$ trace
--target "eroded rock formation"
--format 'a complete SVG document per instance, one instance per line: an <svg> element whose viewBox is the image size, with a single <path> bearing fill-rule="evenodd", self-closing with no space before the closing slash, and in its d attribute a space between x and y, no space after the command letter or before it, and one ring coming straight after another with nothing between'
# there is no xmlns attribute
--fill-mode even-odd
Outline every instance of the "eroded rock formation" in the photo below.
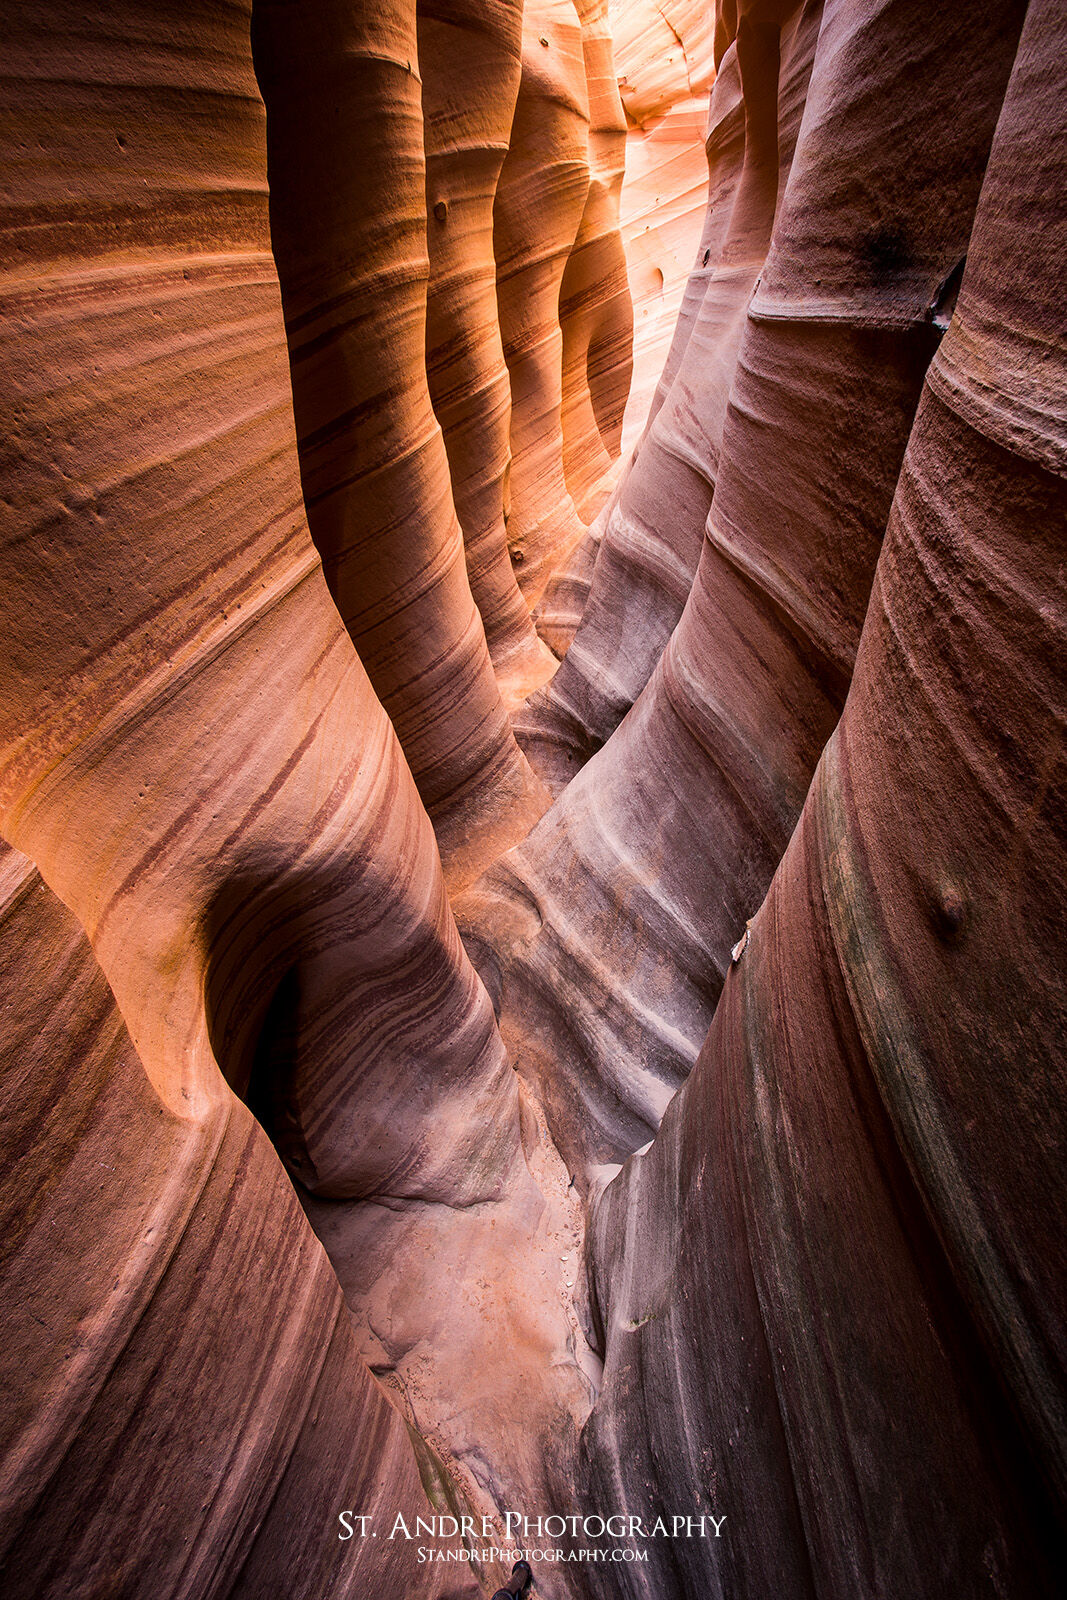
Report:
<svg viewBox="0 0 1067 1600"><path fill-rule="evenodd" d="M725 265L710 277L676 376L609 513L586 615L560 673L522 717L528 748L546 750L558 782L576 716L563 698L581 685L605 735L648 670L653 675L610 744L583 768L530 838L478 885L463 908L464 927L488 949L485 964L508 1045L553 1105L570 1166L615 1160L648 1138L702 1046L732 947L763 896L799 816L811 775L844 703L880 543L925 369L937 342L936 316L967 245L969 228L1023 13L997 4L899 40L907 7L875 5L858 28L849 6L836 6L817 29L817 10L753 7L736 41L742 96L749 64L754 99L723 248ZM858 202L842 217L841 184L892 208L892 230ZM885 106L901 107L905 79L925 89L887 138ZM736 356L724 374L701 342L704 323ZM808 74L807 109L786 185L778 163L798 125ZM565 1039L571 1071L561 1077L555 1066L556 1040ZM779 191L781 212L754 292ZM772 119L780 99L787 132L776 141ZM615 560L614 539L633 556ZM678 617L658 664L654 655Z"/></svg>
<svg viewBox="0 0 1067 1600"><path fill-rule="evenodd" d="M276 275L266 246L262 114L251 73L246 14L211 12L210 56L202 48L206 20L133 7L88 65L79 92L55 80L51 142L74 139L89 98L97 131L85 158L100 187L98 230L71 226L66 190L45 194L33 218L36 277L27 279L13 254L5 287L5 368L12 398L5 475L14 511L10 569L3 593L3 828L85 926L148 1071L171 1098L197 1100L208 1042L232 1084L275 1096L305 1181L324 1192L446 1193L449 1137L395 1114L415 1085L398 1064L425 1063L424 1090L467 1145L469 1091L510 1102L510 1133L478 1178L461 1155L470 1197L493 1189L492 1167L509 1162L517 1140L516 1098L488 1005L463 955L448 909L434 839L393 732L331 604L303 518ZM129 107L164 59L183 92L165 103L181 126L198 103L217 129L217 149L196 168L162 111L150 143ZM177 216L141 176L161 158L159 140L186 199ZM44 139L22 169L30 195L43 191L53 149ZM381 1116L366 1120L367 1097L357 1078L378 1076ZM229 195L242 197L238 232ZM40 49L27 26L26 56Z"/></svg>
<svg viewBox="0 0 1067 1600"><path fill-rule="evenodd" d="M718 73L711 109L711 173L706 225L694 279L703 289L698 312L692 295L682 308L639 458L605 515L599 537L595 579L585 602L579 631L558 678L525 709L520 725L522 742L557 792L616 725L643 687L681 613L693 581L713 490L727 403L748 302L768 246L778 195L788 174L821 12L817 4L803 7L751 9ZM629 620L636 611L642 619L637 631Z"/></svg>
<svg viewBox="0 0 1067 1600"><path fill-rule="evenodd" d="M706 211L709 157L705 144L708 120L708 93L715 76L713 53L713 9L697 0L611 0L610 16L619 89L627 122L626 168L620 203L620 228L624 242L634 311L634 368L624 427L624 451L629 449L642 431L664 366L664 353L672 341Z"/></svg>
<svg viewBox="0 0 1067 1600"><path fill-rule="evenodd" d="M645 1560L537 1564L539 1595L916 1600L1052 1595L1067 1503L1063 1174L1067 379L1063 317L1066 29L1055 0L932 10L911 0L492 0L256 0L235 5L39 0L9 29L9 112L0 125L4 583L0 596L0 1087L4 1105L0 1559L5 1594L56 1597L471 1597L508 1577L480 1538L427 1537L450 1566L382 1537L339 1540L337 1515L485 1517L501 1545L501 1514L725 1516L720 1538L638 1538ZM623 145L655 153L709 90L704 230L653 392L641 284L660 248L625 226L637 313L636 453L620 469L632 304L618 226ZM686 162L635 204L669 230L700 184ZM567 1555L592 1542L571 1532L540 1540Z"/></svg>
<svg viewBox="0 0 1067 1600"><path fill-rule="evenodd" d="M427 808L436 815L446 857L460 856L460 873L467 867L472 833L480 850L514 843L543 807L541 794L512 737L468 579L444 442L432 408L426 372L426 167L414 4L406 0L371 7L264 0L253 11L257 76L266 102L272 239L285 305L303 486L309 521L336 604L394 726Z"/></svg>
<svg viewBox="0 0 1067 1600"><path fill-rule="evenodd" d="M194 1107L161 1093L136 1051L82 930L24 857L4 846L0 855L0 906L4 1192L4 1403L0 1449L4 1465L0 1556L8 1595L193 1594L332 1596L387 1592L397 1568L385 1549L368 1543L357 1566L323 1537L320 1503L427 1517L449 1482L423 1445L418 1458L407 1428L360 1360L338 1284L263 1130L218 1077ZM428 1574L421 1592L436 1596L479 1593Z"/></svg>
<svg viewBox="0 0 1067 1600"><path fill-rule="evenodd" d="M620 452L622 423L631 380L633 316L619 223L619 207L624 169L626 125L615 74L606 0L580 0L579 9L589 112L588 147L590 178L585 208L560 286L559 313L563 339L563 399L562 421L565 475L573 500L587 523L607 491L603 484Z"/></svg>
<svg viewBox="0 0 1067 1600"><path fill-rule="evenodd" d="M397 740L328 592L304 519L281 305L268 236L263 109L252 72L248 9L142 7L132 0L95 31L73 7L27 8L9 57L22 85L21 121L8 131L4 259L6 580L3 591L2 826L86 930L145 1074L144 1103L186 1125L197 1159L150 1201L174 1237L206 1182L226 1119L241 1128L223 1077L255 1107L303 1193L468 1208L536 1192L523 1155L518 1084L505 1058L488 999L464 954L449 910L434 835ZM60 1362L82 1336L71 1326L56 1345L46 1312L68 1267L96 1284L99 1250L125 1250L88 1212L48 1275L23 1287L24 1313ZM318 1256L289 1201L290 1219L261 1243L265 1272L296 1249L294 1306L318 1292L328 1321L340 1303L314 1287ZM225 1587L225 1523L184 1529L184 1554ZM33 1553L11 1555L22 1593L72 1592L59 1551L50 1591ZM57 1385L46 1403L76 1433L82 1391ZM302 1327L279 1300L280 1337L321 1344L314 1319ZM113 1163L99 1205L123 1216L124 1176ZM369 1578L354 1558L336 1569L337 1592L356 1593ZM212 1482L228 1476L232 1439L206 1448ZM222 1167L204 1225L236 1201ZM570 1331L554 1285L550 1337L565 1351ZM80 150L80 200L54 176ZM317 1542L329 1541L336 1507L316 1499ZM197 1447L193 1418L174 1435L175 1460ZM350 1424L356 1446L394 1424ZM365 1374L351 1381L355 1419L371 1386ZM6 1383L17 1386L25 1348L13 1345ZM135 1309L106 1336L133 1338ZM407 1504L411 1457L394 1475ZM83 1317L108 1320L87 1289ZM251 1365L233 1404L259 1385ZM58 1054L52 1068L65 1083L72 1058ZM265 1401L277 1413L285 1390L272 1386ZM279 1444L275 1479L290 1458Z"/></svg>
<svg viewBox="0 0 1067 1600"><path fill-rule="evenodd" d="M504 486L509 464L510 389L499 329L493 237L494 199L509 141L521 74L522 4L517 0L494 6L445 0L424 0L418 7L418 48L426 155L427 239L430 267L427 315L427 370L433 407L443 429L472 592L482 618L506 705L513 709L555 669L551 653L540 642L513 573L504 518Z"/></svg>
<svg viewBox="0 0 1067 1600"><path fill-rule="evenodd" d="M560 289L585 209L589 186L589 109L581 21L572 0L530 0L523 7L522 74L510 145L498 189L495 217L495 248L500 325L511 382L511 465L508 488L508 540L519 585L531 606L537 604L552 573L580 541L585 532L566 482L563 455L563 338L560 322Z"/></svg>
<svg viewBox="0 0 1067 1600"><path fill-rule="evenodd" d="M605 1385L586 1433L586 1496L649 1506L649 1477L665 1459L693 1497L743 1508L744 1524L719 1554L712 1592L745 1595L1052 1593L1065 1485L1062 1154L1064 999L1059 879L1064 867L1064 610L1046 603L1061 582L1067 507L1059 270L1065 222L1027 228L1049 178L1049 138L1063 157L1062 16L1032 5L986 174L956 317L931 367L901 473L844 714L822 757L798 827L726 985L706 1046L649 1153L632 1161L598 1206L594 1261L607 1354ZM659 1595L708 1583L706 1565L682 1542L620 1592ZM1034 659L1056 668L1035 683Z"/></svg>

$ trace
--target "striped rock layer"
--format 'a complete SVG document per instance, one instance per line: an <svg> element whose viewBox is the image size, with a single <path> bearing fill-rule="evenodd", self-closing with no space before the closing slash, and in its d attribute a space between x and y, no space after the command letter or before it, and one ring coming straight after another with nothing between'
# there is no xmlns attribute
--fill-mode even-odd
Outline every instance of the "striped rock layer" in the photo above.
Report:
<svg viewBox="0 0 1067 1600"><path fill-rule="evenodd" d="M272 244L282 286L303 489L309 522L332 595L400 740L425 805L438 816L446 854L464 857L489 829L500 848L521 836L543 807L541 792L514 742L469 583L443 437L432 407L426 368L426 169L415 4L401 0L367 9L340 2L309 7L297 0L260 0L253 12L253 53L266 108Z"/></svg>
<svg viewBox="0 0 1067 1600"><path fill-rule="evenodd" d="M933 8L911 0L237 0L28 1L8 30L0 151L0 835L0 1327L0 1586L15 1597L473 1599L508 1578L508 1562L421 1563L409 1542L338 1537L337 1515L398 1516L716 1516L720 1536L645 1540L647 1561L540 1565L536 1592L554 1600L1042 1598L1055 1593L1067 1514L1063 1171L1067 379L1063 314L1066 24L1055 0ZM671 338L638 336L638 409L627 417L636 234L618 242L623 149L692 115L709 88L704 229ZM623 426L638 445L619 477Z"/></svg>
<svg viewBox="0 0 1067 1600"><path fill-rule="evenodd" d="M509 557L504 511L504 487L509 469L511 398L498 318L493 233L494 204L502 166L507 153L521 74L522 4L515 0L487 7L481 0L421 0L417 13L426 167L426 202L429 275L427 311L427 374L434 410L443 430L457 516L461 524L468 574L506 706L514 708L555 669L551 653L539 640Z"/></svg>
<svg viewBox="0 0 1067 1600"><path fill-rule="evenodd" d="M143 1065L83 932L24 857L4 845L0 860L0 999L5 1025L0 1061L4 1163L2 1287L4 1319L0 1564L6 1595L51 1597L95 1594L348 1597L385 1592L400 1578L396 1557L368 1541L357 1550L337 1542L336 1508L353 1508L390 1522L398 1509L413 1521L449 1504L449 1481L360 1361L341 1291L264 1131L214 1071L215 1091L195 1105L169 1103ZM409 1577L427 1597L481 1593L472 1577L463 1587L414 1570Z"/></svg>
<svg viewBox="0 0 1067 1600"><path fill-rule="evenodd" d="M610 17L620 94L627 122L626 168L620 204L620 221L634 306L634 369L624 425L623 448L626 453L643 431L679 317L705 216L709 165L705 142L708 129L708 94L717 73L713 55L714 9L694 0L611 0Z"/></svg>
<svg viewBox="0 0 1067 1600"><path fill-rule="evenodd" d="M666 545L687 526L682 495L699 486L692 588L652 676L613 737L579 772L529 838L468 891L460 919L490 987L513 1056L553 1108L555 1133L572 1169L617 1161L648 1139L703 1044L734 943L763 897L799 816L812 773L845 701L884 528L946 293L963 255L1023 13L997 5L942 19L944 28L900 32L910 8L893 0L881 5L828 7L815 34L809 9L786 14L783 36L814 51L797 141L760 277L742 318L714 473L695 474L691 443L661 457L652 442L676 412L668 397L657 414L614 504L620 521L641 492L641 551L650 563L608 610L624 668L652 664L641 596L652 590L682 606L684 565ZM718 379L706 354L697 364L705 388L691 387L685 358L701 346L698 316L670 392L696 427L714 420ZM740 171L729 211L750 226L778 181L756 162ZM794 56L769 46L755 60L781 63L788 133L770 151L785 149L798 115ZM887 209L893 223L879 223L858 204L843 214L839 190L849 184ZM903 79L924 84L922 97L903 110ZM584 623L550 692L583 649ZM780 99L758 75L758 111ZM887 108L901 108L893 137L886 136ZM657 587L651 572L667 570L676 588ZM593 588L611 554L602 543ZM718 304L713 276L701 307Z"/></svg>
<svg viewBox="0 0 1067 1600"><path fill-rule="evenodd" d="M592 1256L605 1382L583 1437L583 1492L591 1505L609 1496L647 1513L666 1462L678 1503L718 1506L728 1516L729 1538L656 1545L649 1565L592 1585L594 1593L639 1595L1052 1595L1057 1589L1067 1493L1063 1193L1064 1088L1063 871L1067 861L1064 744L1067 643L1061 574L1067 521L1067 389L1059 283L1067 219L1043 208L1064 159L1064 21L1059 7L1031 4L984 180L956 315L927 377L894 498L845 711L821 758L798 825L731 973L698 1062L647 1154L632 1158L598 1203Z"/></svg>
<svg viewBox="0 0 1067 1600"><path fill-rule="evenodd" d="M41 1007L26 1021L5 1010L4 1090L14 1117L12 1156L43 1117L31 1164L36 1186L59 1150L104 1116L102 1166L88 1145L63 1181L64 1251L49 1258L40 1232L14 1298L23 1330L5 1355L4 1397L19 1397L1 1465L8 1592L74 1594L105 1586L152 1595L283 1591L373 1594L397 1580L396 1564L337 1545L332 1512L372 1494L380 1506L426 1511L420 1471L440 1511L463 1497L370 1381L337 1287L295 1201L371 1205L371 1217L476 1215L519 1277L558 1225L529 1162L551 1169L551 1144L522 1106L486 994L463 951L448 904L437 841L407 759L330 591L304 513L316 504L293 416L302 418L268 218L267 135L246 6L116 4L97 17L59 1L25 8L9 39L10 109L2 130L3 549L0 697L0 826L39 872L71 938L74 917L89 940L68 970L91 972L112 1043L65 1097L93 1031L44 984L55 940L12 961L12 984ZM478 646L452 662L440 720L425 678L368 651L420 773L455 878L483 863L531 783L507 727L462 562L443 546L410 581L444 652L459 631ZM360 471L381 440L355 429L355 527L382 513L372 563L395 593L406 557L389 506L411 525L433 498L407 410L385 398L383 469L369 487ZM391 47L384 64L358 40L348 66L405 90L384 100L381 164L401 163L410 234L425 229L421 110ZM573 1441L590 1393L573 1360L574 1331L555 1281L546 1283L529 1363L560 1371L543 1404ZM395 335L357 272L338 287L357 332L326 328L309 361L339 357L340 385L363 383L372 330ZM397 267L404 333L420 357L411 391L431 464L445 458L426 394L424 312L403 251L381 223L383 280ZM93 1388L56 1376L90 1331L104 1352L132 1351L128 1403L92 1422ZM107 1299L125 1271L160 1276L183 1241L186 1278L168 1299ZM56 1114L24 1101L35 1076L24 1043L53 1008L41 1086ZM264 7L255 20L257 63L263 65L298 8ZM219 1422L208 1435L183 1383L218 1381ZM163 1326L178 1343L157 1373L158 1411L138 1401ZM338 17L319 9L317 70L335 73ZM101 1480L87 1468L129 1416L137 1428ZM413 10L377 20L392 45L416 36ZM489 770L497 775L457 832L451 822ZM74 1284L78 1299L58 1341L50 1316ZM375 217L354 208L344 219L360 250ZM377 640L412 623L383 600ZM455 1364L465 1325L457 1318L436 1349ZM262 1318L279 1344L248 1360ZM90 1522L84 1561L63 1530ZM15 1170L4 1201L18 1213L26 1198ZM27 1465L40 1430L59 1451ZM464 1483L489 1511L494 1499L468 1471ZM50 1482L69 1446L73 1477ZM240 1100L271 1135L289 1178ZM412 506L395 489L413 471ZM174 1527L156 1536L170 1496Z"/></svg>

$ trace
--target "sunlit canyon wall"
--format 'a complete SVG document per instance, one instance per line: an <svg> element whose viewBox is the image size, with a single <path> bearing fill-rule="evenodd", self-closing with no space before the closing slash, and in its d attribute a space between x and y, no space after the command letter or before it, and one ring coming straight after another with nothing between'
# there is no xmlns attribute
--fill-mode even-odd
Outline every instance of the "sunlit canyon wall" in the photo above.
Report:
<svg viewBox="0 0 1067 1600"><path fill-rule="evenodd" d="M1067 20L1054 0L933 8L908 0L375 0L118 0L93 8L32 0L10 21L0 145L4 581L0 594L0 1089L4 1107L0 1583L14 1597L476 1598L509 1581L505 1513L568 1518L566 1534L524 1538L539 1593L560 1600L1031 1598L1057 1593L1067 1498L1064 1139L1065 636ZM581 1560L583 1518L672 1519L714 1517L718 1537L637 1536L643 1560ZM449 1561L423 1562L394 1525L444 1516L471 1530L424 1540ZM366 1518L367 1537L338 1538L340 1511Z"/></svg>
<svg viewBox="0 0 1067 1600"><path fill-rule="evenodd" d="M611 0L610 13L619 90L627 122L626 167L620 202L620 227L625 246L634 311L633 373L623 433L624 449L632 448L646 421L696 254L707 202L708 162L705 148L709 89L714 76L713 49L714 11L700 0Z"/></svg>

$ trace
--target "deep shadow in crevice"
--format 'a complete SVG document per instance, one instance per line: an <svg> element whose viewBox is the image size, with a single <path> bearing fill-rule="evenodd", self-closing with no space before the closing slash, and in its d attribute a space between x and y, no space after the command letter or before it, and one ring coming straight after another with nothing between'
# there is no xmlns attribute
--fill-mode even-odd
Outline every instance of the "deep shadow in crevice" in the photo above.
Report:
<svg viewBox="0 0 1067 1600"><path fill-rule="evenodd" d="M273 1143L294 1181L313 1187L315 1177L294 1100L293 1087L298 1067L303 1020L306 962L315 958L314 926L345 891L336 874L288 876L278 872L248 870L231 877L217 889L205 913L203 926L207 955L204 985L205 1014L212 1051L226 1081L248 1106Z"/></svg>

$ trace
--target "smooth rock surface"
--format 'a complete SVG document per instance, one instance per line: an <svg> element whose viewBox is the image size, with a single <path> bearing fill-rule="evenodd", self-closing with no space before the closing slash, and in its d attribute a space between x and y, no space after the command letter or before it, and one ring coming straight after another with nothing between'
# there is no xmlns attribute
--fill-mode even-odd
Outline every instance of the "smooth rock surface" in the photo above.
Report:
<svg viewBox="0 0 1067 1600"><path fill-rule="evenodd" d="M426 203L429 274L427 313L427 374L434 411L442 427L472 593L481 617L506 708L513 709L556 669L552 655L539 640L510 563L504 517L504 484L509 465L510 387L499 330L493 245L493 208L500 171L508 149L521 72L522 4L512 0L488 6L468 0L419 0L418 49L426 156Z"/></svg>
<svg viewBox="0 0 1067 1600"><path fill-rule="evenodd" d="M473 849L488 855L521 837L544 807L544 796L513 740L468 579L444 441L433 411L426 371L426 165L415 0L387 0L369 9L334 0L311 8L296 0L255 0L253 34L256 74L266 103L271 240L282 286L304 497L311 529L334 600L394 726L425 805L432 811L454 877L464 876Z"/></svg>
<svg viewBox="0 0 1067 1600"><path fill-rule="evenodd" d="M1067 335L1063 321L1066 23L1055 0L934 8L906 0L389 0L383 5L32 0L9 26L0 143L0 1149L0 1587L22 1600L476 1599L508 1578L503 1516L717 1518L719 1536L521 1533L545 1599L1043 1600L1056 1594L1067 1519L1067 1209L1064 1192ZM706 178L709 202L686 291L653 278ZM470 1534L384 1538L396 1517L470 1516ZM377 1517L378 1538L338 1540L339 1509ZM626 418L632 299L637 311L637 378ZM662 164L671 129L692 138L696 151Z"/></svg>
<svg viewBox="0 0 1067 1600"><path fill-rule="evenodd" d="M826 11L819 33L804 118L761 280L748 309L722 423L720 464L691 594L654 674L615 736L580 772L536 829L465 895L460 924L494 997L505 1039L519 1068L539 1085L557 1141L572 1170L618 1160L647 1140L702 1047L733 944L758 906L799 815L815 765L844 703L883 531L925 369L938 341L931 310L962 255L1022 16L1000 7L940 18L946 32L900 33L909 7L889 2L856 15L847 4ZM837 207L840 168L827 152L848 139L852 181L892 200L894 224L913 244L890 267L872 262L869 218L857 210L854 227ZM608 616L627 665L640 661L649 636L640 588L633 584ZM649 479L641 525L676 533L683 525L671 477ZM818 241L831 231L840 262L832 316ZM899 106L904 78L925 90L886 138L886 106ZM636 487L654 432L670 414L665 400L615 505ZM761 187L742 170L731 214ZM794 84L783 54L788 115L795 116ZM795 286L788 316L782 311L782 281ZM920 159L937 180L915 186ZM695 421L712 412L707 390ZM609 554L602 544L593 590ZM671 392L685 386L685 357ZM802 280L813 298L804 312Z"/></svg>
<svg viewBox="0 0 1067 1600"><path fill-rule="evenodd" d="M904 461L845 712L820 762L802 817L725 988L707 1043L649 1152L630 1161L597 1206L593 1270L606 1349L605 1385L583 1438L586 1501L649 1506L665 1460L678 1495L728 1514L731 1536L705 1550L681 1540L598 1586L601 1594L782 1596L1053 1594L1062 1543L1065 1432L1063 1139L1064 915L1058 884L1067 861L1063 727L1067 658L1061 572L1067 517L1067 439L1059 280L1065 214L1027 228L1063 158L1063 18L1054 4L1032 4L986 176L956 317L931 369Z"/></svg>
<svg viewBox="0 0 1067 1600"><path fill-rule="evenodd" d="M381 1541L339 1544L336 1510L347 1506L391 1524L397 1510L413 1519L462 1500L425 1444L418 1444L360 1359L339 1287L264 1133L207 1059L199 1064L213 1088L196 1106L170 1104L146 1073L83 932L24 857L0 845L0 1013L5 1021L0 1066L4 1162L3 1339L0 1374L5 1400L0 1427L0 1558L8 1597L67 1597L94 1594L355 1597L411 1582L426 1596L476 1597L480 1585L418 1570L414 1558Z"/></svg>
<svg viewBox="0 0 1067 1600"><path fill-rule="evenodd" d="M467 1207L522 1282L538 1228L582 1236L565 1177L557 1222L526 1166L518 1085L449 911L433 830L391 727L323 580L304 518L278 280L267 244L264 112L255 89L246 10L147 8L131 3L112 16L108 37L89 32L77 8L26 12L8 58L19 74L22 121L8 126L4 219L5 486L0 811L5 836L30 852L46 883L86 932L132 1043L120 1057L142 1096L126 1116L116 1083L107 1168L129 1172L129 1186L102 1190L97 1212L75 1186L63 1206L86 1209L78 1263L101 1235L108 1284L130 1250L123 1208L131 1202L165 1217L171 1236L201 1202L203 1243L189 1241L188 1272L200 1279L146 1322L141 1367L172 1328L175 1365L157 1372L158 1412L127 1405L139 1428L87 1521L86 1557L52 1519L34 1535L5 1520L5 1536L26 1541L14 1557L20 1593L82 1593L115 1580L109 1541L145 1516L143 1480L173 1485L174 1538L149 1577L155 1524L131 1535L131 1593L226 1593L247 1554L248 1589L285 1582L292 1558L292 1592L384 1593L399 1569L362 1543L357 1551L336 1543L333 1495L371 1494L392 1510L426 1510L418 1483L462 1501L455 1477L436 1486L358 1359L336 1283L302 1219L293 1190L350 1204L372 1198L387 1223L405 1204L436 1219ZM546 1344L561 1368L539 1394L547 1414L564 1414L572 1447L592 1395L574 1359L574 1323L556 1280L528 1291L532 1366ZM53 1378L51 1391L27 1391L25 1420L55 1410L78 1450L51 1517L76 1516L97 1480L85 1464L108 1449L103 1434L77 1432L90 1396ZM253 1262L285 1344L268 1382L247 1354L255 1335L234 1319L234 1346L215 1337L235 1299L251 1315L259 1292L248 1277ZM324 1384L332 1419L294 1447L292 1498L268 1504L290 1458L252 1403L297 1417ZM202 1370L233 1372L208 1440L183 1387ZM78 1052L78 1017L59 1008L49 1067L61 1084ZM434 1354L482 1392L463 1317ZM389 1228L361 1231L370 1281L392 1269ZM24 1481L16 1442L0 1469L14 1496L47 1494L47 1478ZM52 992L32 963L13 980L48 1018ZM76 208L54 175L71 150L83 152ZM86 1291L84 1316L107 1324L107 1338L135 1337ZM22 1031L9 1036L14 1106L22 1106ZM223 1080L246 1098L289 1166L287 1185L275 1154ZM138 1128L145 1116L176 1125L160 1147ZM89 1085L92 1106L108 1093L106 1052ZM206 1514L204 1482L223 1485L216 1524ZM469 1593L463 1569L432 1593Z"/></svg>

